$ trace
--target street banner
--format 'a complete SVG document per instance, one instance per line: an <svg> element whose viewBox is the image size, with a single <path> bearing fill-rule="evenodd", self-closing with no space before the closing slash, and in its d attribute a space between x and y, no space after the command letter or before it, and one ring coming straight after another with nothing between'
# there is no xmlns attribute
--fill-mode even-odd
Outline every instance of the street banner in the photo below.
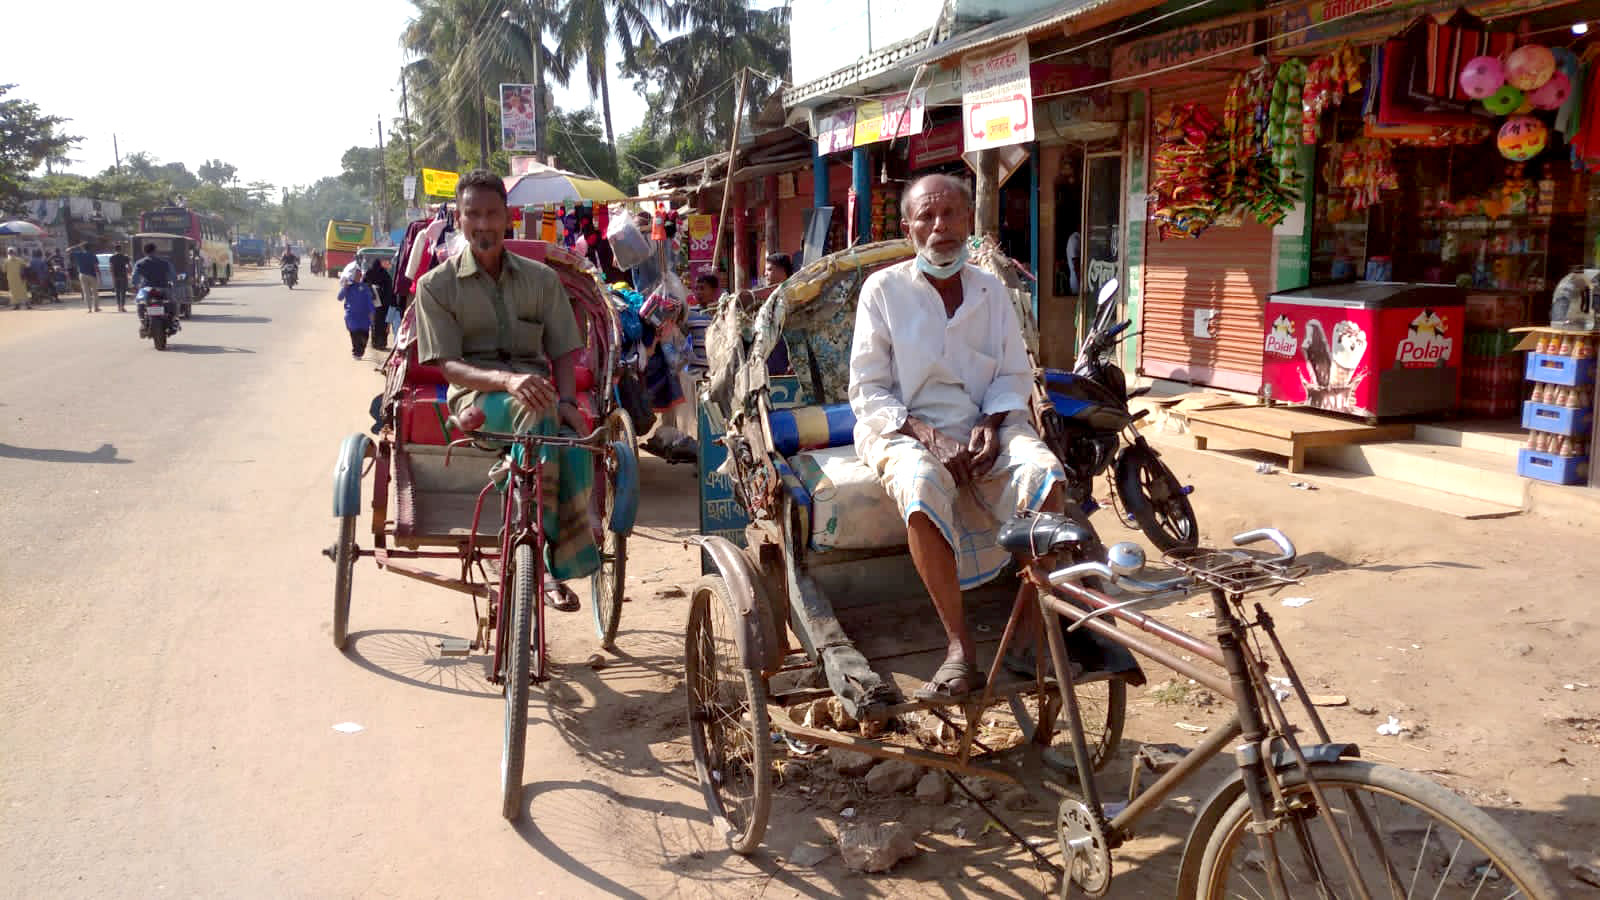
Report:
<svg viewBox="0 0 1600 900"><path fill-rule="evenodd" d="M896 94L877 100L868 101L857 106L853 137L854 145L858 146L920 134L924 125L926 90L920 88L913 92Z"/></svg>
<svg viewBox="0 0 1600 900"><path fill-rule="evenodd" d="M519 84L501 83L499 87L501 118L502 146L507 151L530 151L536 150L534 108L534 86L530 84Z"/></svg>
<svg viewBox="0 0 1600 900"><path fill-rule="evenodd" d="M1110 75L1115 79L1128 78L1232 51L1247 49L1255 39L1258 20L1264 13L1251 13L1218 19L1142 38L1117 46L1113 51Z"/></svg>
<svg viewBox="0 0 1600 900"><path fill-rule="evenodd" d="M687 217L689 275L694 279L703 274L715 274L716 264L713 256L716 233L717 214L692 214Z"/></svg>
<svg viewBox="0 0 1600 900"><path fill-rule="evenodd" d="M422 172L424 191L426 195L436 197L453 197L460 175L455 172L424 168Z"/></svg>
<svg viewBox="0 0 1600 900"><path fill-rule="evenodd" d="M1032 101L1032 90L1027 39L1023 38L998 50L977 52L961 58L964 150L969 152L1029 142L1035 140Z"/></svg>
<svg viewBox="0 0 1600 900"><path fill-rule="evenodd" d="M852 107L839 110L816 121L817 134L816 138L820 155L825 155L850 149L854 146L856 109Z"/></svg>
<svg viewBox="0 0 1600 900"><path fill-rule="evenodd" d="M403 197L408 203L414 200L416 194L417 180L416 176L410 175L403 176Z"/></svg>

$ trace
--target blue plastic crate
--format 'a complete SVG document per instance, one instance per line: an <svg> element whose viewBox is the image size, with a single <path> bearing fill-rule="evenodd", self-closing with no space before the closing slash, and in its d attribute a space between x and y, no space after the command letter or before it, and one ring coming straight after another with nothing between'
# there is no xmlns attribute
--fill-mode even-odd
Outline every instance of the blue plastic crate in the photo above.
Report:
<svg viewBox="0 0 1600 900"><path fill-rule="evenodd" d="M1536 353L1529 353L1526 365L1525 376L1527 380L1565 386L1576 386L1594 383L1596 368L1596 360Z"/></svg>
<svg viewBox="0 0 1600 900"><path fill-rule="evenodd" d="M1523 405L1522 428L1565 436L1588 436L1592 426L1592 410L1587 408L1572 408L1530 401L1525 401Z"/></svg>
<svg viewBox="0 0 1600 900"><path fill-rule="evenodd" d="M1519 451L1517 472L1521 476L1558 484L1569 485L1582 483L1587 476L1588 457L1565 457L1524 448Z"/></svg>

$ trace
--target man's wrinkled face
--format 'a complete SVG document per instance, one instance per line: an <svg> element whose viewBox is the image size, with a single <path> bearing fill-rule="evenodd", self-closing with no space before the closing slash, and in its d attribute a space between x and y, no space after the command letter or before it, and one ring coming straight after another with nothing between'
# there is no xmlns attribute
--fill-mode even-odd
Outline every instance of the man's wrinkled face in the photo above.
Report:
<svg viewBox="0 0 1600 900"><path fill-rule="evenodd" d="M463 193L458 206L458 227L475 251L479 253L492 253L501 248L509 218L507 205L497 192L484 188L472 187Z"/></svg>
<svg viewBox="0 0 1600 900"><path fill-rule="evenodd" d="M972 211L964 193L946 181L939 179L921 181L912 188L914 192L908 204L907 230L915 250L935 265L946 265L958 258L962 247L970 234Z"/></svg>

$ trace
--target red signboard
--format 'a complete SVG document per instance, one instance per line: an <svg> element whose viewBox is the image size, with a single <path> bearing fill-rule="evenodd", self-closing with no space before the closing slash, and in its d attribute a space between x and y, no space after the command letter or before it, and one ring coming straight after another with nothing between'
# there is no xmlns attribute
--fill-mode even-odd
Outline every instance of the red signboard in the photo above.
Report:
<svg viewBox="0 0 1600 900"><path fill-rule="evenodd" d="M960 121L951 121L933 126L923 133L910 136L908 147L908 164L911 171L918 171L959 161L962 155L963 143Z"/></svg>

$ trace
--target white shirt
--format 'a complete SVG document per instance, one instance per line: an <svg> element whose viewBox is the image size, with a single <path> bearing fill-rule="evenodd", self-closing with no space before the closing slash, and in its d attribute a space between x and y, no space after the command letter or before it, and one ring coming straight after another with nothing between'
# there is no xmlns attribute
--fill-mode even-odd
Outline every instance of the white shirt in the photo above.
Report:
<svg viewBox="0 0 1600 900"><path fill-rule="evenodd" d="M916 269L914 259L875 272L864 282L856 314L850 364L849 401L857 422L853 436L858 448L878 436L897 432L910 414L964 444L980 416L1026 409L1034 379L1019 321L1008 292L997 278L969 263L960 274L964 300L953 317L946 317L943 301L930 281Z"/></svg>

